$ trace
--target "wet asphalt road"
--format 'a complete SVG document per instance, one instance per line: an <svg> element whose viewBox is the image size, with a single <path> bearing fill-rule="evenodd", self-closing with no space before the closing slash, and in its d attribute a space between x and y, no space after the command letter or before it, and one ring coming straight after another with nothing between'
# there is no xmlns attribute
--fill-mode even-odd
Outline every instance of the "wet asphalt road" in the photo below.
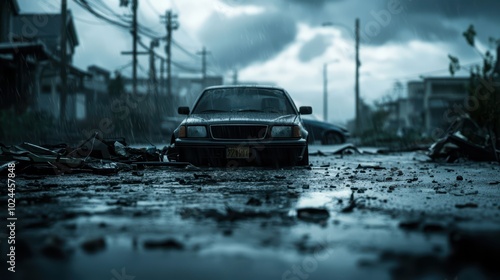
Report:
<svg viewBox="0 0 500 280"><path fill-rule="evenodd" d="M426 157L418 152L385 155L311 156L312 168L265 169L250 167L232 169L220 168L154 168L105 176L87 174L18 178L16 190L16 274L8 272L5 262L7 251L7 230L1 238L2 279L112 279L116 280L169 279L466 279L500 279L500 164L467 162L452 164L426 162ZM2 202L1 220L6 223L6 205ZM7 192L1 190L2 200L6 200Z"/></svg>

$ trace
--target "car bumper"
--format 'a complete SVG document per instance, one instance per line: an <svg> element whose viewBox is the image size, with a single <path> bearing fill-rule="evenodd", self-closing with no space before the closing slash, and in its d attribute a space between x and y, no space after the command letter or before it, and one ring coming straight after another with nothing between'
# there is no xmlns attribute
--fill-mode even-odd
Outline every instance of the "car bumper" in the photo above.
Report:
<svg viewBox="0 0 500 280"><path fill-rule="evenodd" d="M305 139L261 141L212 141L177 139L175 146L176 160L181 161L189 162L196 165L225 166L264 165L296 165L303 157L307 151L307 142ZM249 149L249 154L247 158L236 158L227 156L227 148L241 147Z"/></svg>

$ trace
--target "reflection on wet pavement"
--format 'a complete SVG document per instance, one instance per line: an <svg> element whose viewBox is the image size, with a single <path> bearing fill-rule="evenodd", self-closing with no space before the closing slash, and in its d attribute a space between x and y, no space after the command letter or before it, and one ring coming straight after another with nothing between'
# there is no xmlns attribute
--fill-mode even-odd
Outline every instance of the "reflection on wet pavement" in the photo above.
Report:
<svg viewBox="0 0 500 280"><path fill-rule="evenodd" d="M415 160L416 154L405 153L393 155L363 155L311 157L313 166L309 168L267 169L248 167L235 169L209 168L190 170L175 167L146 169L140 176L127 172L109 176L67 175L52 177L25 177L18 184L19 249L18 279L134 279L265 279L482 279L498 276L500 272L486 260L499 256L500 210L498 185L488 183L500 180L499 164L475 163L440 165ZM2 254L8 249L2 239Z"/></svg>

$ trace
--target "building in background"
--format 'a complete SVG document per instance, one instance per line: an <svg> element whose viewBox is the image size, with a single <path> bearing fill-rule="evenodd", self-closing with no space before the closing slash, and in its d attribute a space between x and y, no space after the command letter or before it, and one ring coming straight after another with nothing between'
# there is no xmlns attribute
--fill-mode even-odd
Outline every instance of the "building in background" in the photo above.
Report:
<svg viewBox="0 0 500 280"><path fill-rule="evenodd" d="M4 43L10 41L9 35L10 35L13 22L13 18L19 14L20 10L19 6L16 0L4 0L0 2L0 42Z"/></svg>
<svg viewBox="0 0 500 280"><path fill-rule="evenodd" d="M16 20L19 16L19 7L16 0L5 0L0 2L0 109L5 110L13 110L18 114L30 111L35 111L39 109L40 104L38 97L40 90L40 80L42 72L42 68L41 63L48 62L52 58L52 54L48 49L44 43L38 40L31 40L27 41L17 40L15 30L20 28ZM25 34L29 31L24 30Z"/></svg>
<svg viewBox="0 0 500 280"><path fill-rule="evenodd" d="M177 116L177 106L191 106L194 102L205 86L223 85L223 76L207 76L204 81L199 75L178 74L172 77L172 96L168 98L167 94L166 85L162 85L161 83L157 83L158 91L157 104L162 115L171 116ZM139 95L147 95L154 96L154 92L151 91L151 81L146 78L138 78L137 91ZM127 77L128 78L124 78L125 86L125 90L128 94L132 92L132 79Z"/></svg>
<svg viewBox="0 0 500 280"><path fill-rule="evenodd" d="M111 77L111 73L106 69L95 65L87 66L87 71L89 75L85 77L83 85L85 93L86 99L86 115L88 119L93 120L100 117L102 112L109 109L109 94L108 89Z"/></svg>
<svg viewBox="0 0 500 280"><path fill-rule="evenodd" d="M423 81L411 81L407 83L407 99L408 103L407 110L402 113L406 113L407 122L406 125L410 126L415 130L420 132L424 130L425 124L424 102L425 96L425 86Z"/></svg>
<svg viewBox="0 0 500 280"><path fill-rule="evenodd" d="M424 122L424 131L429 134L433 132L436 129L447 129L451 123L450 117L447 117L448 113L457 108L456 106L464 108L466 102L469 95L469 86L470 78L466 77L432 77L424 79L424 102L423 106Z"/></svg>
<svg viewBox="0 0 500 280"><path fill-rule="evenodd" d="M407 83L407 93L405 97L400 97L380 103L377 107L387 114L383 128L386 131L398 133L416 132L421 135L431 135L436 129L445 130L449 127L453 119L449 117L450 113L456 111L458 107L464 111L465 103L469 95L469 77L427 77L420 81L411 81Z"/></svg>
<svg viewBox="0 0 500 280"><path fill-rule="evenodd" d="M10 41L21 44L35 44L42 45L45 53L48 59L37 63L37 68L35 72L35 88L32 92L33 108L35 110L48 112L52 114L55 118L59 118L60 106L60 72L61 68L60 57L60 36L63 20L61 14L19 14L13 18L12 32L10 34ZM83 87L83 83L84 77L88 76L88 73L71 65L76 48L79 43L73 18L72 13L68 11L66 20L67 29L67 51L68 66L67 70L68 76L67 88L66 119L72 119L81 120L86 117L86 96ZM27 72L33 72L30 68ZM21 88L20 91L26 91Z"/></svg>

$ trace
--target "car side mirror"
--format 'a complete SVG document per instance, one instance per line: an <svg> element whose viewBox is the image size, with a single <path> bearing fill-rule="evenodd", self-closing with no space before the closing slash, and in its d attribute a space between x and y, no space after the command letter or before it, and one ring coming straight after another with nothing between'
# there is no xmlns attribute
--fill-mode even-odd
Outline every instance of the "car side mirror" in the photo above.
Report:
<svg viewBox="0 0 500 280"><path fill-rule="evenodd" d="M178 114L185 115L189 115L190 111L189 107L178 107Z"/></svg>
<svg viewBox="0 0 500 280"><path fill-rule="evenodd" d="M312 113L312 107L310 106L301 106L299 109L299 113L303 115L313 114Z"/></svg>

